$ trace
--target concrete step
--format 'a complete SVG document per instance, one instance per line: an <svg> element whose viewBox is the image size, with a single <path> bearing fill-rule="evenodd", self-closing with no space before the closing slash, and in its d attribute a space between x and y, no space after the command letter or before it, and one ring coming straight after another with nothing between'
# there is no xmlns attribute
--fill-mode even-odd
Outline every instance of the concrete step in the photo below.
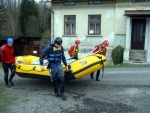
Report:
<svg viewBox="0 0 150 113"><path fill-rule="evenodd" d="M124 61L123 64L127 64L138 65L150 65L150 62L144 61L135 61L129 60L131 61Z"/></svg>
<svg viewBox="0 0 150 113"><path fill-rule="evenodd" d="M140 61L146 61L146 56L138 57L140 56L129 56L129 60Z"/></svg>
<svg viewBox="0 0 150 113"><path fill-rule="evenodd" d="M146 61L146 51L144 50L130 50L129 55L129 60L136 61Z"/></svg>
<svg viewBox="0 0 150 113"><path fill-rule="evenodd" d="M130 50L129 52L130 54L135 53L133 54L137 53L142 54L146 54L146 50Z"/></svg>

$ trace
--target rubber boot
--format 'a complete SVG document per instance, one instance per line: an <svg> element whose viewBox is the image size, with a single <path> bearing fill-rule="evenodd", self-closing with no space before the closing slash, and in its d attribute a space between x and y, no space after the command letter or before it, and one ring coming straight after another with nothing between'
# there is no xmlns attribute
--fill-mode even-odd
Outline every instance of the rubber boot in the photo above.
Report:
<svg viewBox="0 0 150 113"><path fill-rule="evenodd" d="M93 74L95 73L91 73L90 75L92 80L93 78L94 80Z"/></svg>
<svg viewBox="0 0 150 113"><path fill-rule="evenodd" d="M10 88L12 86L6 85L6 88Z"/></svg>
<svg viewBox="0 0 150 113"><path fill-rule="evenodd" d="M14 78L15 74L15 67L12 63L11 70L11 74L9 79L9 83L10 87L14 86L14 82L13 84L12 79Z"/></svg>
<svg viewBox="0 0 150 113"><path fill-rule="evenodd" d="M61 97L64 101L65 100L67 99L64 94L64 90L65 82L64 77L60 77L60 87Z"/></svg>
<svg viewBox="0 0 150 113"><path fill-rule="evenodd" d="M96 79L96 81L101 81L99 79L100 71L99 69L97 72Z"/></svg>
<svg viewBox="0 0 150 113"><path fill-rule="evenodd" d="M58 93L57 82L56 80L53 80L53 84L55 95L56 97L60 97L60 94Z"/></svg>
<svg viewBox="0 0 150 113"><path fill-rule="evenodd" d="M99 78L96 78L96 81L100 81Z"/></svg>
<svg viewBox="0 0 150 113"><path fill-rule="evenodd" d="M12 87L14 86L14 83L11 81L13 80L9 81L9 86Z"/></svg>
<svg viewBox="0 0 150 113"><path fill-rule="evenodd" d="M57 92L55 92L55 96L58 97L60 97L60 94Z"/></svg>
<svg viewBox="0 0 150 113"><path fill-rule="evenodd" d="M4 79L6 86L6 88L10 88L8 81L8 77L6 76L5 75Z"/></svg>
<svg viewBox="0 0 150 113"><path fill-rule="evenodd" d="M63 92L61 95L62 100L66 100L67 99L64 94Z"/></svg>

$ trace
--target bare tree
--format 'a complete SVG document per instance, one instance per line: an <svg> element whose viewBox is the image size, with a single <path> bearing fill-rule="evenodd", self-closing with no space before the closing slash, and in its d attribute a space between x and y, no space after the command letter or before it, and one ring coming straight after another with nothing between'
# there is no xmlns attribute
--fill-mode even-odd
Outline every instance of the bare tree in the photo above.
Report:
<svg viewBox="0 0 150 113"><path fill-rule="evenodd" d="M39 30L39 19L35 18L34 16L30 16L30 17L26 26L27 27L26 32L27 36L32 37L36 37L34 36L38 37L40 35Z"/></svg>
<svg viewBox="0 0 150 113"><path fill-rule="evenodd" d="M6 14L6 24L4 25L5 31L4 30L3 35L7 35L8 37L8 35L15 36L20 34L18 22L19 8L19 7L21 0L1 0L0 3L3 4L4 8L5 6Z"/></svg>
<svg viewBox="0 0 150 113"><path fill-rule="evenodd" d="M4 6L4 0L0 0L0 5Z"/></svg>
<svg viewBox="0 0 150 113"><path fill-rule="evenodd" d="M20 4L21 4L23 0L0 0L0 5L4 6L6 13L6 17L5 15L6 20L5 25L4 23L3 28L6 30L3 30L2 35L5 36L23 36L20 30L19 22L20 8ZM26 33L27 31L27 36L42 36L50 38L50 34L49 36L50 30L50 24L51 22L49 20L50 15L49 11L44 8L44 2L42 5L42 3L40 4L36 4L36 5L38 8L38 17L36 18L31 15L29 16L28 23L26 25L27 30ZM35 11L34 12L35 14Z"/></svg>

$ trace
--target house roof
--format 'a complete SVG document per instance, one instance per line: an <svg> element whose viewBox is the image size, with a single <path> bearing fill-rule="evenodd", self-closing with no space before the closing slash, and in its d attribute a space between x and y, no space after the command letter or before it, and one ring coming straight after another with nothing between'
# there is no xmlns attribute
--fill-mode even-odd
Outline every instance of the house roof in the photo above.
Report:
<svg viewBox="0 0 150 113"><path fill-rule="evenodd" d="M63 2L86 2L91 0L52 0L52 2L58 3Z"/></svg>
<svg viewBox="0 0 150 113"><path fill-rule="evenodd" d="M15 40L19 38L20 37L12 36L0 36L0 40L7 40L9 38L13 38Z"/></svg>
<svg viewBox="0 0 150 113"><path fill-rule="evenodd" d="M14 40L18 39L29 40L31 41L36 40L40 40L42 38L40 37L23 37L11 36L0 36L0 40L7 40L9 38L13 38Z"/></svg>
<svg viewBox="0 0 150 113"><path fill-rule="evenodd" d="M150 16L150 10L125 10L125 16Z"/></svg>

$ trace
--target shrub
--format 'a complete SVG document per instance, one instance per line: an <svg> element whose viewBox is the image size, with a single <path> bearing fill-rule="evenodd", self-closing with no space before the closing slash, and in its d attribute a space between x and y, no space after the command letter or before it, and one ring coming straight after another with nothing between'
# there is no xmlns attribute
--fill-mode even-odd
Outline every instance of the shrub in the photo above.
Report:
<svg viewBox="0 0 150 113"><path fill-rule="evenodd" d="M112 50L112 55L111 53L112 60L115 65L122 63L123 63L123 54L124 48L121 46L119 45Z"/></svg>

